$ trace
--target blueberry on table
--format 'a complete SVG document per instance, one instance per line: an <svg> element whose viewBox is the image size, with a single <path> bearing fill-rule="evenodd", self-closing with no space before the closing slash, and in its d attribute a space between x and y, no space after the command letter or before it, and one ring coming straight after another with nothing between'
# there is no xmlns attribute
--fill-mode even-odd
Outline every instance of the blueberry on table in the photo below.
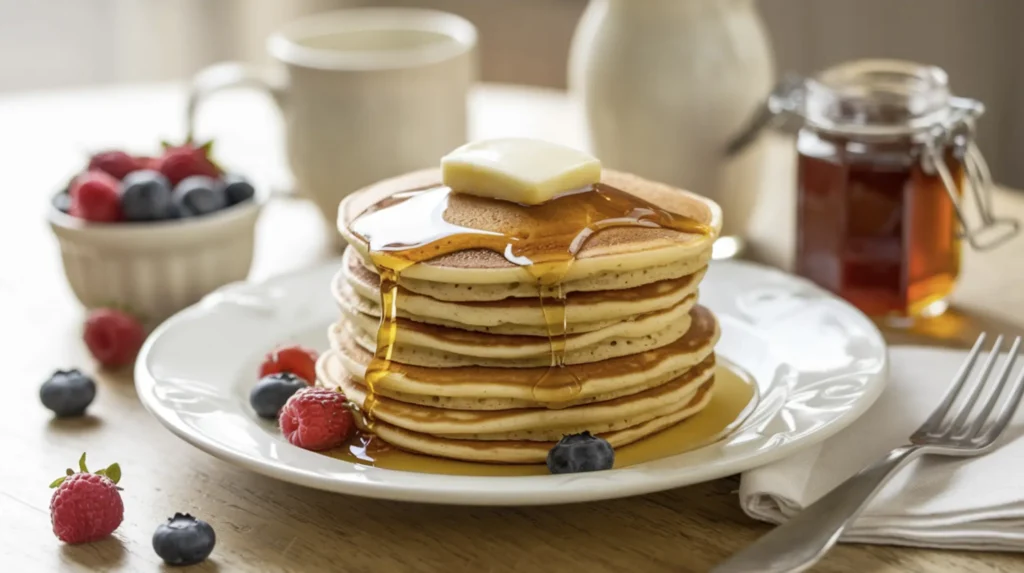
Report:
<svg viewBox="0 0 1024 573"><path fill-rule="evenodd" d="M280 372L263 377L250 392L250 404L260 417L268 419L277 419L279 412L290 397L298 390L309 386L308 382L302 378L287 372Z"/></svg>
<svg viewBox="0 0 1024 573"><path fill-rule="evenodd" d="M121 209L125 219L129 221L152 221L170 218L172 206L172 192L169 181L159 172L152 170L138 170L128 174L122 182Z"/></svg>
<svg viewBox="0 0 1024 573"><path fill-rule="evenodd" d="M155 551L168 565L192 565L203 561L212 553L216 540L215 532L209 524L188 514L175 513L167 522L159 525L154 533L152 543Z"/></svg>
<svg viewBox="0 0 1024 573"><path fill-rule="evenodd" d="M185 178L175 188L173 194L173 201L185 216L197 216L209 214L222 209L227 205L227 201L223 186L218 180L205 176L197 175Z"/></svg>
<svg viewBox="0 0 1024 573"><path fill-rule="evenodd" d="M254 187L244 178L238 175L231 174L224 176L224 190L228 205L235 205L254 198L255 192Z"/></svg>
<svg viewBox="0 0 1024 573"><path fill-rule="evenodd" d="M591 435L588 431L583 433L564 436L549 452L546 461L549 471L553 474L571 473L606 470L612 468L614 463L614 450L608 441L600 437Z"/></svg>
<svg viewBox="0 0 1024 573"><path fill-rule="evenodd" d="M51 376L40 388L40 399L44 406L52 411L59 417L66 417L81 416L94 399L96 392L96 387L93 380L76 369L55 371Z"/></svg>

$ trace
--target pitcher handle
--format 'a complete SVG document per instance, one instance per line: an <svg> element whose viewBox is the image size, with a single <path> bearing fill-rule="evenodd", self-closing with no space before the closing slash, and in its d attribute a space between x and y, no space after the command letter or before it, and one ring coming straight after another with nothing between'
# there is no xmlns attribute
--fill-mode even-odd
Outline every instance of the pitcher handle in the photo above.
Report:
<svg viewBox="0 0 1024 573"><path fill-rule="evenodd" d="M186 126L188 139L193 140L196 115L199 107L207 97L217 92L238 87L255 88L267 92L279 107L283 109L286 82L283 76L277 75L267 70L236 62L224 62L207 67L195 75L189 91L186 110Z"/></svg>

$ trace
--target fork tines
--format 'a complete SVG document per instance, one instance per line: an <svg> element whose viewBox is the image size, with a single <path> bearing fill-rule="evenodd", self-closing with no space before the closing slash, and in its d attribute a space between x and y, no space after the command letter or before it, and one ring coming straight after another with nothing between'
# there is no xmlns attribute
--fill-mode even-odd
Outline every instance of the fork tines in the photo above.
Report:
<svg viewBox="0 0 1024 573"><path fill-rule="evenodd" d="M1000 353L1005 338L999 335L979 370L971 376L984 345L987 334L981 333L964 363L954 378L952 385L938 407L911 439L915 442L934 442L939 439L946 443L941 445L981 448L991 445L999 436L1011 420L1024 394L1024 368L1008 385L1021 345L1021 337L1015 337L1004 357ZM1003 364L996 375L991 374L1000 360ZM992 414L1001 403L997 414Z"/></svg>

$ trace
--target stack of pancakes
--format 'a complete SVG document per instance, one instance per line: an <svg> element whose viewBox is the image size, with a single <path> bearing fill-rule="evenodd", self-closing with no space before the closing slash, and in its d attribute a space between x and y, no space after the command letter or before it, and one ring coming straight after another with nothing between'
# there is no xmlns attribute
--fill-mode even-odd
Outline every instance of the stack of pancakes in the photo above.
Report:
<svg viewBox="0 0 1024 573"><path fill-rule="evenodd" d="M721 220L719 207L705 198L629 175L605 170L602 182L709 226L712 234L692 234L659 228L611 228L596 233L586 242L560 284L540 288L527 270L490 251L475 248L441 256L403 270L399 279L397 332L389 372L376 384L375 433L382 439L405 450L461 460L502 463L541 463L561 436L586 431L602 436L618 448L669 427L701 410L711 400L715 370L714 347L720 333L714 315L695 303ZM439 172L430 170L384 181L349 196L340 206L339 229L350 245L331 288L342 313L329 332L332 350L322 356L318 365L319 384L339 388L355 403L362 404L368 392L363 379L374 353L381 314L379 276L371 262L366 241L350 229L358 216L395 202L394 194L440 184ZM480 217L479 202L450 197L443 219L453 224L502 233L503 222L530 215L520 206L492 200L486 217ZM557 292L565 294L564 367L552 367L551 319L553 307L561 313Z"/></svg>

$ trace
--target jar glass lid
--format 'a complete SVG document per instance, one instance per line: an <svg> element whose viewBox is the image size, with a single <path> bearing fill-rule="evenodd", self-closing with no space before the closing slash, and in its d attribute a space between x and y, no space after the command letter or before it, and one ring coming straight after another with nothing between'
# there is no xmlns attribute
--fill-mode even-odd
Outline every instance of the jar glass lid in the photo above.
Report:
<svg viewBox="0 0 1024 573"><path fill-rule="evenodd" d="M895 60L859 60L838 65L822 72L805 83L803 116L808 123L829 131L904 133L919 131L944 122L951 113L951 99L946 72L936 67Z"/></svg>

